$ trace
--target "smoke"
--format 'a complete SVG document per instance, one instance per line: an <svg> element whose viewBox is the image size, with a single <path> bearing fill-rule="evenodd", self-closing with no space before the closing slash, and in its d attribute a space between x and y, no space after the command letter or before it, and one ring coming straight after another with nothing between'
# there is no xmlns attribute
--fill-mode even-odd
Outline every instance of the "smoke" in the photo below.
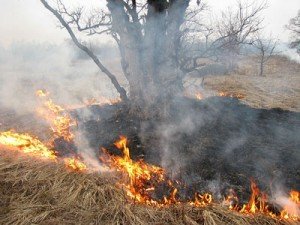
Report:
<svg viewBox="0 0 300 225"><path fill-rule="evenodd" d="M0 104L4 107L13 109L18 113L23 113L34 112L36 104L34 96L35 91L39 89L45 89L50 92L55 102L66 105L81 104L86 100L93 97L96 98L102 96L112 98L116 96L116 92L112 87L110 82L89 59L83 58L79 51L71 44L67 42L60 45L53 45L46 43L38 43L19 42L14 44L0 52L0 68L1 74L0 79L1 83L0 88ZM111 60L117 61L115 56L108 52L104 52L102 56L109 62ZM117 67L118 63L114 63L115 72L119 72Z"/></svg>
<svg viewBox="0 0 300 225"><path fill-rule="evenodd" d="M298 63L300 63L300 56L298 52L297 54L297 49L293 48L290 48L289 44L284 42L280 42L276 47L276 48L280 55L287 56L289 59Z"/></svg>
<svg viewBox="0 0 300 225"><path fill-rule="evenodd" d="M177 99L172 101L171 114L167 121L155 123L155 139L160 142L154 146L147 145L149 155L153 154L156 159L160 157L160 163L169 173L173 178L182 180L188 186L200 191L207 190L219 199L229 188L234 188L246 199L248 198L245 189L239 190L241 186L247 189L251 176L262 190L270 194L270 189L280 184L287 190L291 188L298 189L298 180L296 172L299 167L299 141L297 137L300 135L295 121L297 114L273 110L255 109L241 103L236 100L229 98L208 97L199 101L184 99ZM141 136L146 140L150 139L149 129L143 128ZM276 198L276 204L283 205L285 198Z"/></svg>
<svg viewBox="0 0 300 225"><path fill-rule="evenodd" d="M162 147L162 153L161 164L163 168L167 168L172 172L172 176L174 176L180 172L181 167L183 167L187 162L186 163L186 158L183 158L176 154L176 140L181 136L179 135L183 132L190 134L194 131L195 127L195 124L191 115L187 114L187 116L186 116L179 121L179 124L173 124L173 123L160 126L159 127L158 129L160 134L158 135L162 138L160 140L160 144Z"/></svg>
<svg viewBox="0 0 300 225"><path fill-rule="evenodd" d="M78 130L75 134L75 138L74 142L78 150L79 155L81 156L88 167L88 168L92 168L93 171L102 172L107 171L107 168L102 165L97 157L97 156L94 149L91 148L89 142L84 133L80 130Z"/></svg>
<svg viewBox="0 0 300 225"><path fill-rule="evenodd" d="M14 43L6 48L0 47L0 112L2 113L8 110L14 112L17 119L24 115L37 115L37 111L40 106L40 102L38 98L35 94L37 90L42 89L50 93L50 97L54 103L68 109L74 109L80 106L84 106L87 101L92 98L98 99L105 98L110 99L118 96L111 83L86 56L79 51L71 42L67 41L59 45L55 45L47 43L21 42ZM93 167L103 171L95 154L95 150L91 149L84 133L79 126L74 140L79 152L85 161ZM103 57L105 62L111 63L114 72L120 74L118 59L115 48L111 45L102 48L99 57ZM95 119L94 114L86 107L81 114L81 119L86 120ZM36 124L45 125L44 118L37 116ZM16 129L19 124L12 124L12 129ZM40 133L33 129L33 133ZM95 52L99 51L96 47ZM0 127L1 130L6 127ZM25 129L30 131L30 128Z"/></svg>
<svg viewBox="0 0 300 225"><path fill-rule="evenodd" d="M287 193L281 185L277 185L273 194L272 193L272 198L271 200L274 204L279 205L281 209L283 209L285 213L291 216L298 217L300 216L300 209L298 201L298 199L294 199L294 202L291 198L291 196L288 196Z"/></svg>
<svg viewBox="0 0 300 225"><path fill-rule="evenodd" d="M154 156L160 159L160 164L169 171L173 178L183 173L189 173L186 178L190 180L192 175L196 184L198 180L208 180L207 188L219 197L225 180L232 179L225 176L233 172L238 172L244 176L241 181L248 179L247 175L252 174L267 186L274 177L274 171L278 169L278 175L283 178L278 165L287 159L291 160L291 164L286 166L285 171L298 167L294 159L299 159L299 154L295 150L299 143L296 138L299 134L295 127L287 127L281 128L281 123L275 120L259 120L264 116L269 114L241 105L233 99L219 101L212 97L202 102L195 102L195 100L175 99L170 103L173 107L169 120L165 122L154 121L155 132L158 142L154 147L159 154ZM6 108L13 109L17 114L36 113L37 105L34 94L37 89L45 89L50 92L53 100L59 104L70 106L75 105L81 105L86 99L103 97L114 98L117 94L111 83L98 69L90 59L68 42L58 45L20 42L12 44L9 48L0 48L0 105ZM87 163L102 170L95 152L91 147L85 132L79 127L75 141L78 151ZM93 49L110 69L117 75L121 74L119 55L115 51L115 46L109 46L101 50L101 54ZM99 115L85 108L80 115L82 120L95 120ZM224 55L225 64L235 60L235 56ZM123 76L116 76L123 86L128 86ZM275 201L279 204L284 204L289 200L280 197ZM163 57L158 50L154 57L157 62ZM141 132L140 137L146 136L147 129ZM157 44L161 45L165 44L166 40L160 40ZM157 71L162 75L173 71ZM149 70L159 70L154 65ZM287 143L294 143L289 150ZM152 29L157 29L157 23L154 23ZM285 159L281 154L285 156L290 153L292 154ZM150 41L144 45L152 46Z"/></svg>

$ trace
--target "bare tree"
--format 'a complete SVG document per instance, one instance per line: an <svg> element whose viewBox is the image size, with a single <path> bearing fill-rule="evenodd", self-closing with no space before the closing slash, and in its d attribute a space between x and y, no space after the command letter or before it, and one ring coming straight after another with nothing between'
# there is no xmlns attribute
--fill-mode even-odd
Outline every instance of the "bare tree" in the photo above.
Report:
<svg viewBox="0 0 300 225"><path fill-rule="evenodd" d="M290 19L289 23L286 27L287 29L291 31L292 35L292 40L290 44L291 49L292 48L296 48L299 55L300 53L300 11L299 9L297 16L293 17L295 18Z"/></svg>
<svg viewBox="0 0 300 225"><path fill-rule="evenodd" d="M259 75L262 76L264 75L264 67L267 62L271 57L271 56L275 54L275 49L277 45L277 41L272 38L271 36L267 39L263 39L259 34L253 43L253 45L258 51L257 55L259 59Z"/></svg>
<svg viewBox="0 0 300 225"><path fill-rule="evenodd" d="M235 69L237 57L238 56L243 45L252 44L254 40L253 38L262 27L263 18L261 14L264 9L266 9L267 5L265 1L259 4L255 1L250 3L246 3L239 1L236 9L232 8L222 12L222 15L216 25L217 29L216 28L217 37L212 46L217 49L217 56L223 63L227 64L229 70Z"/></svg>
<svg viewBox="0 0 300 225"><path fill-rule="evenodd" d="M178 60L179 49L182 36L182 26L190 0L147 0L142 1L128 0L107 0L107 9L95 10L87 16L83 7L72 9L60 0L57 0L56 6L49 4L47 0L40 0L43 5L58 19L60 23L68 32L75 44L88 55L90 56L97 65L111 80L117 90L120 94L121 98L125 100L130 99L131 106L137 109L148 112L159 111L158 108L168 107L168 103L171 98L183 92L183 86L182 81L184 74L180 67ZM129 97L127 97L125 90L121 87L116 78L92 51L80 41L75 32L83 32L88 35L100 35L108 32L116 42L120 51L123 72L129 84ZM201 6L201 1L196 2Z"/></svg>
<svg viewBox="0 0 300 225"><path fill-rule="evenodd" d="M210 21L193 23L192 29L193 33L190 33L183 49L183 55L180 59L181 67L185 72L198 71L200 74L203 69L204 71L206 66L211 66L204 63L205 59L209 59L217 63L216 66L220 66L220 62L225 67L223 71L232 71L236 66L238 57L240 54L241 48L246 45L251 45L254 41L257 34L262 28L262 23L264 18L262 15L263 10L266 9L267 5L265 1L264 1L257 5L257 0L250 3L239 1L235 8L231 8L222 12L221 17L214 19L217 22Z"/></svg>

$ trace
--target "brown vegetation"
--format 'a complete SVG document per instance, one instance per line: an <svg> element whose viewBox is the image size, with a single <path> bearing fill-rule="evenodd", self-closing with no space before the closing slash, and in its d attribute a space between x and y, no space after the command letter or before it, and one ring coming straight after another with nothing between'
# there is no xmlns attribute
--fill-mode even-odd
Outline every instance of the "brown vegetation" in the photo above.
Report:
<svg viewBox="0 0 300 225"><path fill-rule="evenodd" d="M204 83L205 89L211 89L220 92L225 92L229 94L236 94L238 93L246 97L243 98L244 103L256 108L280 108L293 111L300 111L300 105L299 101L300 97L300 91L299 87L300 83L300 64L290 60L283 56L273 56L266 65L265 72L265 77L260 77L258 74L259 67L253 58L242 61L237 71L229 75L216 76L206 77Z"/></svg>
<svg viewBox="0 0 300 225"><path fill-rule="evenodd" d="M93 174L76 173L67 171L63 165L52 164L48 162L37 161L33 158L26 158L9 150L9 157L3 149L0 154L0 224L154 224L158 225L167 224L186 224L193 225L197 224L214 225L235 225L266 224L270 225L281 224L294 224L291 222L275 220L269 217L257 215L253 217L235 213L219 206L213 205L203 208L196 208L186 205L177 205L161 208L140 205L128 202L122 190L118 188L113 184L117 175L109 173Z"/></svg>

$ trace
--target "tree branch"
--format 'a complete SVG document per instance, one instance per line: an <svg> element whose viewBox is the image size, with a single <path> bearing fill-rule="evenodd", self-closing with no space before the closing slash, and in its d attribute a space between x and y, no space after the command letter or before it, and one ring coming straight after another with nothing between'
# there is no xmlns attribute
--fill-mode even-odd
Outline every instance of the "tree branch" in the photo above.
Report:
<svg viewBox="0 0 300 225"><path fill-rule="evenodd" d="M109 78L116 89L119 93L120 97L123 101L127 101L128 100L125 89L121 87L116 78L100 61L96 55L88 48L79 42L79 41L72 30L69 25L63 18L58 11L54 9L48 4L46 0L40 0L41 2L45 7L47 9L52 13L54 14L54 15L66 29L71 37L76 46L79 48L92 58L95 63L103 73L105 73Z"/></svg>
<svg viewBox="0 0 300 225"><path fill-rule="evenodd" d="M111 25L111 19L110 14L108 14L103 11L98 11L94 13L89 17L86 19L83 18L84 8L80 7L71 12L67 10L65 6L62 2L61 0L57 0L57 4L58 12L66 22L69 25L75 25L79 32L89 31L89 35L98 34L104 33L100 28L105 27L107 27ZM104 29L108 31L109 28ZM97 31L97 29L100 29L100 31ZM64 18L64 16L66 17L68 18Z"/></svg>

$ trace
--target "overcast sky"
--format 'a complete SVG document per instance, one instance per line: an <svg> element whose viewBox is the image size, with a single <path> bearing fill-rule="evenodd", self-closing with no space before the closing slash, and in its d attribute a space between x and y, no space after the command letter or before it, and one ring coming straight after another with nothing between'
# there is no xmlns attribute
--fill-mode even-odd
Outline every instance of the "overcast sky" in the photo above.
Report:
<svg viewBox="0 0 300 225"><path fill-rule="evenodd" d="M0 24L0 45L5 46L9 46L11 43L21 41L32 41L40 43L44 42L57 43L61 43L64 39L68 38L66 31L58 29L56 20L41 4L39 0L0 0L0 13L1 17ZM268 33L272 32L274 36L279 38L283 41L288 41L289 33L284 29L284 25L287 24L290 18L296 16L297 12L300 8L300 0L268 0L269 7L265 12L265 23ZM220 10L224 9L233 5L237 0L206 0L215 14ZM80 0L85 4L89 4L89 2L105 4L105 0ZM81 1L79 0L64 0L67 1ZM197 0L190 0L195 2Z"/></svg>

